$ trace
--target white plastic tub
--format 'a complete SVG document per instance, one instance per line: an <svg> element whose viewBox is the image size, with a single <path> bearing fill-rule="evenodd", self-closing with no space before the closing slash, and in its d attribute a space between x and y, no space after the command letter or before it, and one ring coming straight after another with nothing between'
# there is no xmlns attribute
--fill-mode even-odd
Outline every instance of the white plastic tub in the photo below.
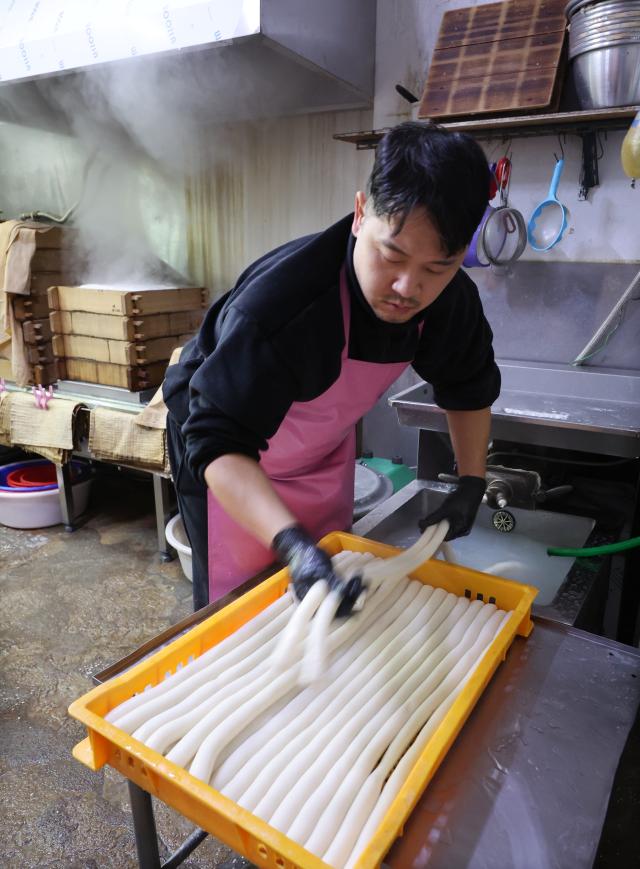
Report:
<svg viewBox="0 0 640 869"><path fill-rule="evenodd" d="M165 529L165 534L167 542L177 551L181 566L184 574L189 581L193 582L192 563L192 552L182 521L180 514L176 514L168 523Z"/></svg>
<svg viewBox="0 0 640 869"><path fill-rule="evenodd" d="M29 529L49 527L63 523L62 510L58 487L45 491L39 491L33 492L27 491L0 492L0 524L13 528L22 529ZM79 515L86 510L92 480L88 478L73 484L73 502L75 516Z"/></svg>

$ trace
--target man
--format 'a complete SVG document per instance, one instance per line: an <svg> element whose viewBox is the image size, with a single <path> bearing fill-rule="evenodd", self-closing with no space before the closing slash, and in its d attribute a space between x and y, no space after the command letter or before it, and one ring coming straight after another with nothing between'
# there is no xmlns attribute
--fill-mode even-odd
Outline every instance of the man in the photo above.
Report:
<svg viewBox="0 0 640 869"><path fill-rule="evenodd" d="M351 526L355 449L354 426L409 364L434 387L435 400L446 412L461 483L428 522L450 519L449 539L469 533L485 489L484 472L490 425L490 406L499 394L500 378L492 350L492 337L475 285L460 268L470 240L487 206L490 174L482 151L471 137L448 132L432 124L409 122L390 130L380 142L366 193L357 192L354 212L325 231L290 242L263 256L243 273L232 290L212 305L197 336L184 348L179 364L169 368L164 386L171 462L180 508L193 551L195 609L223 595L277 558L289 566L296 594L302 598L311 584L323 577L336 584L329 559L314 543L325 533ZM341 614L348 614L361 589L357 579L342 590Z"/></svg>

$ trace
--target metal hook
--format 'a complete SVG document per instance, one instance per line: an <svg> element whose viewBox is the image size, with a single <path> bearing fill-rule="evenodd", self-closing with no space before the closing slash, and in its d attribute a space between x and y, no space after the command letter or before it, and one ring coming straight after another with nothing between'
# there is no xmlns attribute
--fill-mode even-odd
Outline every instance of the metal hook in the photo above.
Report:
<svg viewBox="0 0 640 869"><path fill-rule="evenodd" d="M578 197L581 201L586 201L591 189L599 185L599 168L598 164L601 155L598 154L598 147L599 141L595 132L593 131L580 134L582 142L582 149L580 175L579 183L580 185Z"/></svg>
<svg viewBox="0 0 640 869"><path fill-rule="evenodd" d="M561 138L561 134L558 134L557 137L560 148L561 154L561 158L559 158L555 152L554 150L554 156L557 163L561 159L565 159L564 146L563 142ZM566 141L566 134L565 136L565 143Z"/></svg>
<svg viewBox="0 0 640 869"><path fill-rule="evenodd" d="M512 137L503 135L499 143L500 149L503 156L511 161L512 145Z"/></svg>

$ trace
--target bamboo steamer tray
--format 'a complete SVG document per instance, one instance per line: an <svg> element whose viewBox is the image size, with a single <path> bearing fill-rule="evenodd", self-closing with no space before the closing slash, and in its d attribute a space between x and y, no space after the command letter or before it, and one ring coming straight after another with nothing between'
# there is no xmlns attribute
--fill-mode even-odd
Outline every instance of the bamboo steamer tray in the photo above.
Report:
<svg viewBox="0 0 640 869"><path fill-rule="evenodd" d="M36 385L41 385L46 386L55 383L59 378L59 370L57 361L43 364L35 364L32 366L30 382Z"/></svg>
<svg viewBox="0 0 640 869"><path fill-rule="evenodd" d="M22 322L23 337L26 344L31 345L38 345L44 342L50 342L52 336L52 332L48 318L36 319Z"/></svg>
<svg viewBox="0 0 640 869"><path fill-rule="evenodd" d="M50 318L52 331L57 334L93 336L121 341L145 340L167 336L191 334L199 328L205 311L200 308L192 311L177 311L170 314L164 313L146 316L129 317L80 311L51 311Z"/></svg>
<svg viewBox="0 0 640 869"><path fill-rule="evenodd" d="M207 301L205 289L190 287L184 288L152 289L141 291L135 291L105 288L56 286L48 289L49 306L52 310L73 311L82 311L91 313L126 316L146 315L196 310L205 307Z"/></svg>
<svg viewBox="0 0 640 869"><path fill-rule="evenodd" d="M142 366L129 366L97 361L89 359L64 357L57 360L58 374L59 378L120 387L133 391L137 391L159 385L162 381L168 364L168 360L152 363Z"/></svg>
<svg viewBox="0 0 640 869"><path fill-rule="evenodd" d="M500 2L448 11L444 14L417 117L439 119L452 117L551 110L558 105L566 28L565 0L504 0Z"/></svg>
<svg viewBox="0 0 640 869"><path fill-rule="evenodd" d="M158 684L168 672L174 672L224 639L285 593L290 579L285 568L237 600L126 671L72 702L68 713L86 725L89 736L75 746L72 755L95 772L107 764L258 865L275 869L328 869L325 862L219 792L104 719L109 711L147 686ZM475 671L431 737L396 798L358 860L357 869L378 868L437 769L516 635L528 637L533 627L529 612L538 589L434 559L412 574L412 578L468 598L495 601L497 607L512 613L485 653ZM325 536L319 543L331 556L345 549L388 558L401 550L340 531Z"/></svg>
<svg viewBox="0 0 640 869"><path fill-rule="evenodd" d="M90 359L99 362L107 362L119 365L138 366L161 361L168 361L174 349L180 345L181 336L176 335L150 339L142 343L138 343L80 335L55 334L53 338L53 353L58 357L70 357Z"/></svg>
<svg viewBox="0 0 640 869"><path fill-rule="evenodd" d="M36 344L25 344L25 353L27 361L33 366L49 366L56 362L53 352L51 342L44 341Z"/></svg>
<svg viewBox="0 0 640 869"><path fill-rule="evenodd" d="M38 319L46 318L49 314L49 304L46 296L14 296L12 302L15 316L18 321L25 321L33 318Z"/></svg>

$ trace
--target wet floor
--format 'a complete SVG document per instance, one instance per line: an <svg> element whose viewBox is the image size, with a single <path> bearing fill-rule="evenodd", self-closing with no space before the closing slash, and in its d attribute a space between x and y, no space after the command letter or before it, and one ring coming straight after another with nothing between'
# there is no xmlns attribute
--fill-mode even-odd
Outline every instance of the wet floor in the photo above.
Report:
<svg viewBox="0 0 640 869"><path fill-rule="evenodd" d="M2 866L35 869L128 869L138 866L126 781L109 767L95 774L71 757L71 748L86 735L81 724L67 717L67 705L92 687L91 676L191 612L191 585L184 577L177 561L163 565L158 555L150 477L130 478L113 471L99 475L94 482L87 523L72 534L59 527L30 531L14 530L0 525L0 817L0 850ZM190 822L154 800L161 858L165 859L193 831ZM211 836L182 865L187 869L209 869L230 861L234 867L249 866Z"/></svg>

